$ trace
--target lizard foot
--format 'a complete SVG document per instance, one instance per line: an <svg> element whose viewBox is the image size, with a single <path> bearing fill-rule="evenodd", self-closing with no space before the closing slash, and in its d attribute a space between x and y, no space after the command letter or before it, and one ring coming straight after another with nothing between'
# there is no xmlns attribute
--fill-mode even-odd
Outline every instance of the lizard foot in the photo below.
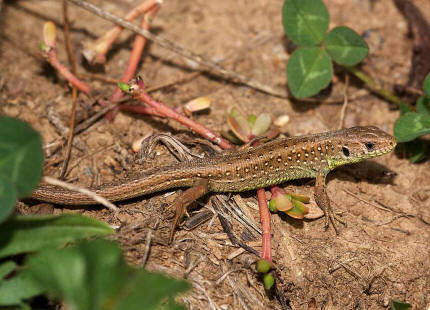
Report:
<svg viewBox="0 0 430 310"><path fill-rule="evenodd" d="M208 192L208 179L198 179L193 186L184 191L173 204L176 210L175 217L172 223L170 231L169 240L170 244L173 240L175 230L179 222L186 213L186 209L188 205Z"/></svg>
<svg viewBox="0 0 430 310"><path fill-rule="evenodd" d="M339 231L337 225L337 221L346 227L347 226L347 222L341 218L340 213L333 212L335 211L333 209L330 204L325 211L325 230L327 230L329 228L330 224L331 223L336 233L336 235L339 235Z"/></svg>

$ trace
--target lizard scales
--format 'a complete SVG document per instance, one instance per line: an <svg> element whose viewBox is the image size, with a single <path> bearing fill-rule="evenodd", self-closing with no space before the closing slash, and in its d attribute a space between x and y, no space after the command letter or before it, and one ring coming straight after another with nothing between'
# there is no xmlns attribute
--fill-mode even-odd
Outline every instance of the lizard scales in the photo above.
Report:
<svg viewBox="0 0 430 310"><path fill-rule="evenodd" d="M279 184L289 180L305 178L315 178L321 175L325 178L328 172L339 166L360 161L388 153L396 146L395 138L374 126L364 126L345 129L310 135L279 139L254 147L243 150L227 152L214 156L175 164L159 169L151 169L145 172L141 178L118 185L95 188L94 192L111 201L119 201L178 187L191 187L199 180L207 180L207 192L239 192ZM54 186L42 185L33 192L31 197L38 200L65 205L88 205L97 203L92 199L83 194L62 189Z"/></svg>

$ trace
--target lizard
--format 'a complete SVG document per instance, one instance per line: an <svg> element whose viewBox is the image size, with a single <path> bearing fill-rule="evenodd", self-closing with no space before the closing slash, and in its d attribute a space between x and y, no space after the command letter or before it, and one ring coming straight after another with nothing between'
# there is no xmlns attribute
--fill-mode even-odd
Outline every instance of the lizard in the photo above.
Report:
<svg viewBox="0 0 430 310"><path fill-rule="evenodd" d="M140 178L117 185L106 185L92 189L97 194L113 202L125 200L153 193L175 188L188 187L173 204L176 210L176 214L171 227L170 236L171 242L178 222L185 213L187 206L195 200L210 192L241 192L280 184L290 180L308 178L315 178L314 198L318 206L324 211L326 229L330 221L335 228L335 220L342 222L333 211L326 190L326 175L338 166L359 162L388 153L396 147L396 141L393 136L374 126L360 126L321 133L277 139L254 147L221 153L213 156L194 159L169 165L162 168L157 168L146 170ZM64 205L89 205L98 204L92 198L84 194L67 190L51 185L40 185L31 193L31 198L42 201Z"/></svg>

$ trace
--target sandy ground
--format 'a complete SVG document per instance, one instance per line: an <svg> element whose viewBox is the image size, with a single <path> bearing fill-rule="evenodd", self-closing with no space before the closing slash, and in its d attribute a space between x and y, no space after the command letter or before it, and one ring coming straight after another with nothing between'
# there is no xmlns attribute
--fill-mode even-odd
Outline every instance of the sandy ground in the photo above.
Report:
<svg viewBox="0 0 430 310"><path fill-rule="evenodd" d="M238 250L238 246L232 244L216 218L191 230L178 230L173 245L166 245L166 238L173 213L169 205L178 195L159 194L122 204L120 214L113 218L109 211L101 208L62 209L27 205L19 210L24 213L51 212L79 212L121 227L116 237L121 243L130 262L139 265L145 252L148 231L153 232L147 267L192 281L193 291L180 299L191 309L386 309L393 298L413 303L414 309L425 309L430 306L430 262L429 258L430 232L430 161L414 165L394 153L359 165L339 169L328 178L328 192L334 204L348 223L339 236L323 228L324 220L300 221L277 215L272 217L274 259L280 277L277 285L284 305L272 294L267 294L252 266L257 257ZM223 60L226 67L265 83L281 91L286 91L285 68L289 55L281 23L282 1L256 0L181 1L167 0L153 23L153 31L215 61ZM48 111L55 112L64 125L68 125L71 103L71 93L66 84L39 56L38 51L44 21L52 20L61 28L62 22L60 1L6 1L1 11L0 72L0 113L26 120L43 135L44 145L64 141L61 133L50 121ZM209 73L153 93L154 97L172 107L178 107L195 97L206 96L212 100L211 111L194 116L196 120L216 131L227 130L225 113L229 106L236 105L248 113L269 112L273 118L288 114L290 121L279 129L290 136L336 129L339 125L345 76L339 69L330 90L326 92L328 99L340 98L339 104L297 102L264 94L244 86L231 83ZM157 147L155 159L141 164L131 149L132 142L151 132L170 132L181 138L194 138L185 128L173 122L129 114L119 114L113 122L101 121L77 136L85 149L73 149L66 180L85 186L122 181L146 168L162 166L175 160L163 146ZM407 82L413 43L407 36L407 22L390 1L326 0L331 16L330 27L348 25L360 33L371 30L370 55L363 64L363 69L389 87ZM345 118L345 126L375 125L391 133L399 113L386 102L368 92L357 80L351 78L347 93L351 97ZM181 79L192 71L194 64L155 44L148 44L139 71L150 87ZM95 38L111 27L109 23L70 4L73 47L77 58L81 60L82 42ZM119 78L126 64L133 38L129 32L124 32L108 58L104 71L98 73L110 78ZM58 176L65 148L47 147L45 175ZM94 0L96 4L123 17L137 1ZM260 238L233 220L234 233L259 251ZM101 108L81 94L77 115L80 121ZM259 223L255 192L241 194L246 210L255 222ZM287 183L289 190L313 196L313 180ZM97 93L109 97L115 86L93 79L86 79ZM426 0L419 0L415 3L430 20L430 3ZM64 38L59 34L59 57L65 64ZM79 61L79 72L93 72ZM205 209L197 206L190 216ZM201 202L211 205L209 196Z"/></svg>

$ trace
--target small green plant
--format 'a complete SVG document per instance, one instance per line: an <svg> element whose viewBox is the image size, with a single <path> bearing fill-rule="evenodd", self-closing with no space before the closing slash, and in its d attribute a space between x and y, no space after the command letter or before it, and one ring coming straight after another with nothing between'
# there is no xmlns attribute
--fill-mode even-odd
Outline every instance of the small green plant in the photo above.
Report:
<svg viewBox="0 0 430 310"><path fill-rule="evenodd" d="M97 240L86 242L79 241L92 237L100 237L115 233L110 226L94 219L75 214L64 214L56 216L27 216L11 215L17 199L28 196L40 180L42 172L43 154L40 135L24 122L8 117L0 117L0 308L17 309L31 309L32 300L37 296L64 301L68 309L92 310L153 309L185 309L173 301L175 295L188 289L188 282L171 279L164 276L132 268L125 263L119 246L105 240ZM25 261L15 259L16 255L25 256Z"/></svg>
<svg viewBox="0 0 430 310"><path fill-rule="evenodd" d="M329 85L333 75L332 61L344 66L354 66L367 56L369 50L367 44L358 34L348 27L343 26L334 28L327 34L329 22L329 14L327 8L321 0L286 0L283 5L282 14L283 25L286 33L290 40L299 46L292 54L288 63L287 68L288 85L293 95L298 98L302 98L314 95Z"/></svg>
<svg viewBox="0 0 430 310"><path fill-rule="evenodd" d="M26 123L10 117L1 116L0 119L0 223L7 219L14 207L17 199L22 198L30 194L33 189L40 181L42 173L43 154L40 135L35 131Z"/></svg>
<svg viewBox="0 0 430 310"><path fill-rule="evenodd" d="M412 309L412 305L406 302L404 302L397 300L392 300L391 309L394 310L408 310Z"/></svg>
<svg viewBox="0 0 430 310"><path fill-rule="evenodd" d="M298 219L303 219L309 212L309 208L305 206L305 203L309 203L310 200L309 197L296 194L292 193L288 193L280 187L271 187L272 197L269 203L269 208L271 212L276 212L280 211L285 213L291 217Z"/></svg>
<svg viewBox="0 0 430 310"><path fill-rule="evenodd" d="M420 137L430 133L430 74L428 74L424 81L423 86L424 95L419 98L416 105L416 111L414 111L408 106L402 105L400 110L401 114L400 118L396 121L394 129L394 134L398 142L404 142L404 148L406 155L412 163L423 160L428 155L429 142L419 138Z"/></svg>
<svg viewBox="0 0 430 310"><path fill-rule="evenodd" d="M271 124L271 118L269 114L263 113L257 116L253 114L247 115L243 112L237 107L233 106L227 115L227 123L231 132L224 132L223 135L230 141L237 144L243 143L247 143L251 141L256 138L269 137L273 132L269 131Z"/></svg>
<svg viewBox="0 0 430 310"><path fill-rule="evenodd" d="M271 271L272 267L273 269L273 264L269 261L265 259L261 259L257 261L256 267L256 271L261 274L264 286L267 291L268 291L273 287L274 283L274 277Z"/></svg>
<svg viewBox="0 0 430 310"><path fill-rule="evenodd" d="M52 298L64 301L68 308L83 310L99 310L110 309L114 310L137 309L185 309L174 302L174 298L178 293L186 291L189 287L186 281L170 279L162 275L148 272L128 266L124 260L121 250L117 244L104 240L95 240L88 242L82 242L72 247L60 249L50 248L28 257L25 264L26 268L20 271L11 279L0 281L0 306L19 306L24 309L25 301L39 295L46 294ZM7 269L8 273L12 272L17 266L10 265Z"/></svg>

